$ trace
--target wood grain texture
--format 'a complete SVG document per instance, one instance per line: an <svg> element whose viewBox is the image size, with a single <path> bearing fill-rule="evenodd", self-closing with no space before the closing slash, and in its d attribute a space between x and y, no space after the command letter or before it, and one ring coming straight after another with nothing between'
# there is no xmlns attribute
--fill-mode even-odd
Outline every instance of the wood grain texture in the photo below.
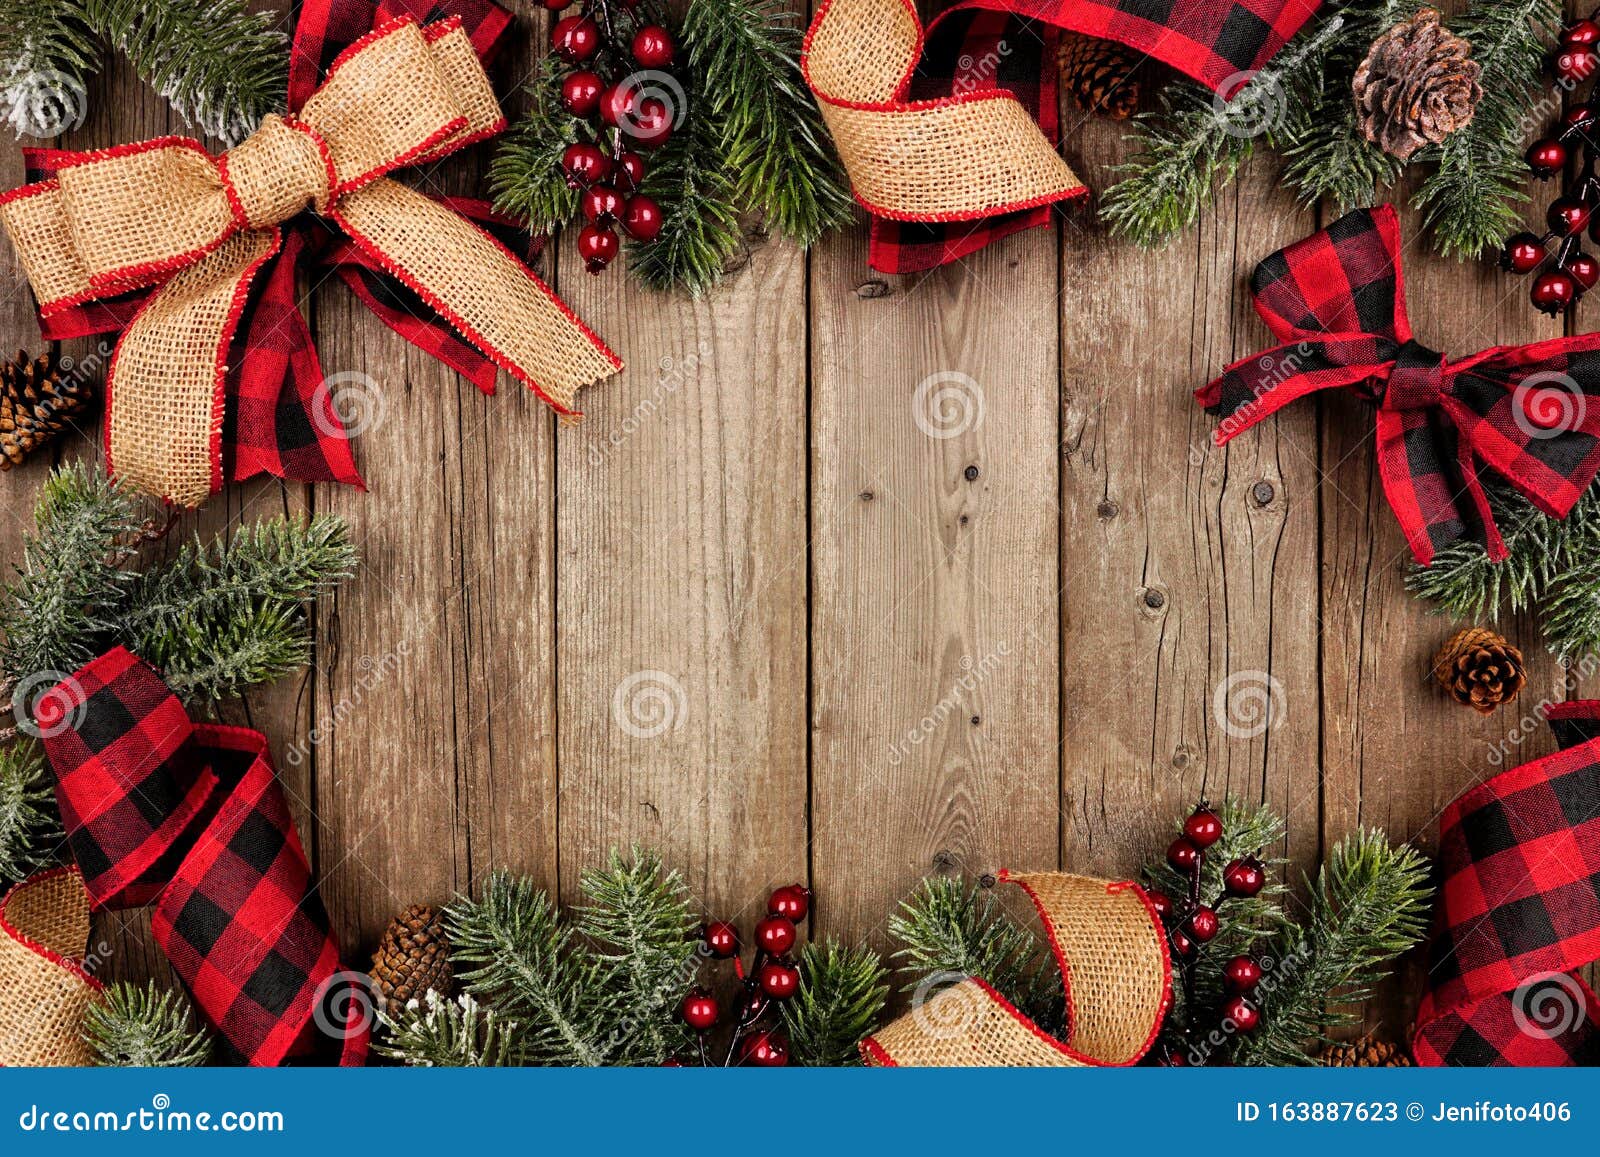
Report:
<svg viewBox="0 0 1600 1157"><path fill-rule="evenodd" d="M884 943L883 924L900 898L934 870L1051 867L1058 861L1056 570L1056 272L1054 230L1030 230L927 276L884 279L887 296L868 288L864 228L821 244L814 255L812 421L813 862L828 901L821 918L829 932Z"/></svg>

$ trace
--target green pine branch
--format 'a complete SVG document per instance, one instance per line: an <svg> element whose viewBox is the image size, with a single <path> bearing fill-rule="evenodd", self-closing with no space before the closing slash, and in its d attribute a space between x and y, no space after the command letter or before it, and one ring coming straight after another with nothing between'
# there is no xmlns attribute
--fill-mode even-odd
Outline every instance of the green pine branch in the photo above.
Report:
<svg viewBox="0 0 1600 1157"><path fill-rule="evenodd" d="M100 43L86 11L84 0L0 0L0 118L19 136L53 136L72 124L82 110L71 104L82 99L100 54Z"/></svg>
<svg viewBox="0 0 1600 1157"><path fill-rule="evenodd" d="M642 191L656 200L662 210L662 228L655 240L628 246L629 268L646 286L658 290L680 289L698 298L719 281L730 261L743 249L736 178L722 153L723 131L721 124L691 93L683 122L665 144L650 154Z"/></svg>
<svg viewBox="0 0 1600 1157"><path fill-rule="evenodd" d="M445 999L430 989L422 1001L411 1000L403 1010L379 1010L380 1031L374 1039L373 1050L377 1055L415 1067L507 1067L523 1063L518 1024L483 1006L470 995L464 993L453 1000Z"/></svg>
<svg viewBox="0 0 1600 1157"><path fill-rule="evenodd" d="M525 221L533 234L550 234L578 213L578 191L568 185L560 164L564 150L579 139L579 122L560 106L562 83L570 70L553 54L540 63L540 71L527 87L529 111L509 132L495 152L488 175L496 210Z"/></svg>
<svg viewBox="0 0 1600 1157"><path fill-rule="evenodd" d="M30 741L24 740L0 747L0 891L22 880L52 861L64 838L55 802L52 780L46 770L40 749Z"/></svg>
<svg viewBox="0 0 1600 1157"><path fill-rule="evenodd" d="M794 1064L816 1067L847 1067L861 1064L857 1045L879 1025L888 994L887 971L879 955L863 947L846 948L831 940L823 944L807 943L797 956L801 979L796 994L781 1006L782 1021Z"/></svg>
<svg viewBox="0 0 1600 1157"><path fill-rule="evenodd" d="M888 923L892 937L903 946L893 956L910 974L903 991L913 993L932 980L977 977L990 983L1021 1011L1050 1032L1064 1028L1063 988L1056 964L1035 934L1012 918L990 890L974 888L957 879L936 877L925 880Z"/></svg>
<svg viewBox="0 0 1600 1157"><path fill-rule="evenodd" d="M742 203L763 213L773 225L804 247L813 244L823 233L847 223L854 213L850 190L817 106L801 76L798 60L804 33L799 18L779 0L691 0L680 32L690 74L695 78L695 100L706 102L710 119L722 126L720 147Z"/></svg>
<svg viewBox="0 0 1600 1157"><path fill-rule="evenodd" d="M1273 939L1270 954L1274 963L1258 992L1262 1022L1252 1034L1236 1036L1231 1055L1235 1064L1289 1065L1310 1063L1307 1045L1327 1039L1328 1031L1360 1022L1359 1006L1370 998L1393 960L1420 942L1427 929L1432 897L1428 861L1411 847L1391 844L1382 831L1364 830L1334 846L1310 890L1310 909L1304 921L1284 926Z"/></svg>
<svg viewBox="0 0 1600 1157"><path fill-rule="evenodd" d="M126 1067L194 1067L206 1065L212 1053L211 1038L195 1016L187 998L179 992L162 992L152 980L144 989L121 981L108 987L101 999L87 1006L84 1036L98 1065Z"/></svg>

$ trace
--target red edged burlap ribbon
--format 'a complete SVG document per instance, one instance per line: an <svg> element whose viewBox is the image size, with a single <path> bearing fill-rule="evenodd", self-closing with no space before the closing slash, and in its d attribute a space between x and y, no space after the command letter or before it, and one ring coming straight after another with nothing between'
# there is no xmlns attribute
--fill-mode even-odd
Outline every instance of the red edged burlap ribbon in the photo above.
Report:
<svg viewBox="0 0 1600 1157"><path fill-rule="evenodd" d="M571 414L577 390L619 371L622 363L555 295L499 242L451 209L386 177L398 168L430 162L501 131L506 122L469 33L455 17L428 24L404 14L359 37L329 63L321 85L290 116L268 116L251 138L217 158L191 139L169 137L86 153L53 155L54 176L0 197L0 216L40 304L41 318L154 285L117 345L107 380L106 450L110 470L141 489L192 507L221 486L225 385L240 359L281 356L273 331L241 349L232 340L252 300L252 283L283 246L279 225L309 208L338 226L371 263L394 277L454 330L563 414ZM303 11L294 51L312 55L327 36L353 20L354 0L314 0ZM276 434L285 459L307 442L345 436L323 397L287 430L280 418Z"/></svg>
<svg viewBox="0 0 1600 1157"><path fill-rule="evenodd" d="M862 1058L871 1065L966 1067L971 1066L1086 1067L1131 1065L1143 1057L1154 1043L1171 1000L1171 967L1161 921L1140 886L1061 873L1002 874L1000 880L1019 885L1033 900L1060 970L1066 994L1069 1032L1065 1043L1051 1036L1026 1017L981 977L969 977L943 990L861 1043Z"/></svg>
<svg viewBox="0 0 1600 1157"><path fill-rule="evenodd" d="M0 1066L83 1066L92 1063L83 1036L84 1014L103 988L85 969L85 950L90 930L90 903L81 878L75 867L43 871L16 885L0 901Z"/></svg>

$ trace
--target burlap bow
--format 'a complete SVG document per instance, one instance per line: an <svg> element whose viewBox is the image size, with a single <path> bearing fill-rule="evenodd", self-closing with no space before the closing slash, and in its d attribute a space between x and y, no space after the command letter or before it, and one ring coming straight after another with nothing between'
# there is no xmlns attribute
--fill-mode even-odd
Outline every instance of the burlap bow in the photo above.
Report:
<svg viewBox="0 0 1600 1157"><path fill-rule="evenodd" d="M1471 536L1483 542L1492 561L1505 558L1506 550L1492 517L1481 477L1492 470L1552 517L1565 517L1600 469L1600 333L1488 350L1453 362L1413 340L1405 308L1398 225L1392 206L1352 211L1327 228L1264 259L1250 282L1255 307L1281 345L1235 363L1195 394L1208 411L1223 418L1213 438L1219 447L1289 403L1318 390L1348 387L1376 405L1377 459L1384 491L1417 561L1426 565L1438 549Z"/></svg>
<svg viewBox="0 0 1600 1157"><path fill-rule="evenodd" d="M1154 1043L1171 1000L1171 972L1165 930L1140 886L1060 873L1002 874L1000 880L1019 885L1034 902L1059 967L1067 997L1069 1035L1064 1043L1044 1032L981 977L968 977L939 992L861 1043L862 1059L874 1065L965 1067L978 1066L1082 1067L1131 1065L1143 1057Z"/></svg>
<svg viewBox="0 0 1600 1157"><path fill-rule="evenodd" d="M615 374L622 363L550 290L495 239L443 205L385 177L398 168L432 161L503 130L505 121L473 43L457 17L424 26L403 14L354 41L331 62L321 85L291 116L269 116L251 138L215 159L195 141L173 137L51 159L55 176L0 197L0 214L40 303L41 318L156 284L119 341L107 379L106 449L109 469L145 491L194 506L221 485L225 385L253 356L282 357L270 334L239 349L232 340L251 301L252 282L283 245L279 226L308 208L336 224L373 265L393 276L458 333L566 415L580 387ZM297 473L293 459L299 440L343 440L343 427L328 398L307 390L305 376L316 369L313 351L274 369L296 379L302 413L288 423L264 400L244 390L244 403L265 410L236 419L274 424L285 475L355 479L353 467L323 463ZM347 17L340 0L317 0L304 8L295 53L315 56L316 38Z"/></svg>
<svg viewBox="0 0 1600 1157"><path fill-rule="evenodd" d="M1060 29L1116 40L1171 64L1230 99L1312 15L1320 0L959 0L946 4L925 31L912 0L824 0L809 30L801 63L861 204L873 214L870 264L889 273L910 273L957 259L1006 234L1047 222L1050 204L1085 195L1087 190L1057 153L1056 53Z"/></svg>
<svg viewBox="0 0 1600 1157"><path fill-rule="evenodd" d="M7 1067L88 1065L91 1061L83 1036L85 1012L103 989L85 968L85 951L90 929L90 903L77 869L61 868L41 872L15 886L0 902L0 1064Z"/></svg>

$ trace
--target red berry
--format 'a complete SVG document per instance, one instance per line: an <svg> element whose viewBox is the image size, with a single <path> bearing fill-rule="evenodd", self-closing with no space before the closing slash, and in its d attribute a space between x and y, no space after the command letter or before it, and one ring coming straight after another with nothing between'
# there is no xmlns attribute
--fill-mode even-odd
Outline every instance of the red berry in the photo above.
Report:
<svg viewBox="0 0 1600 1157"><path fill-rule="evenodd" d="M542 0L544 8L553 12L560 11L569 5L570 0Z"/></svg>
<svg viewBox="0 0 1600 1157"><path fill-rule="evenodd" d="M611 161L597 146L587 143L577 143L567 147L562 156L562 167L567 176L569 184L594 183L605 180L611 170Z"/></svg>
<svg viewBox="0 0 1600 1157"><path fill-rule="evenodd" d="M1254 856L1232 861L1224 868L1223 879L1225 891L1230 896L1241 898L1253 897L1261 891L1265 883L1265 876L1262 864Z"/></svg>
<svg viewBox="0 0 1600 1157"><path fill-rule="evenodd" d="M1204 905L1199 905L1186 921L1186 931L1191 938L1200 943L1208 942L1216 936L1219 926L1218 918L1214 910Z"/></svg>
<svg viewBox="0 0 1600 1157"><path fill-rule="evenodd" d="M800 978L799 970L792 965L777 961L772 961L763 965L759 973L759 983L762 990L771 998L777 1000L785 1000L794 995L797 990Z"/></svg>
<svg viewBox="0 0 1600 1157"><path fill-rule="evenodd" d="M1570 259L1565 267L1577 282L1583 292L1592 289L1600 278L1600 262L1590 254L1579 252Z"/></svg>
<svg viewBox="0 0 1600 1157"><path fill-rule="evenodd" d="M788 1042L782 1035L774 1031L769 1030L749 1034L740 1044L740 1055L745 1062L761 1067L782 1067L788 1064Z"/></svg>
<svg viewBox="0 0 1600 1157"><path fill-rule="evenodd" d="M593 71L580 70L567 75L562 86L562 104L564 109L574 116L587 117L596 111L604 84L602 78Z"/></svg>
<svg viewBox="0 0 1600 1157"><path fill-rule="evenodd" d="M1546 255L1543 243L1538 236L1530 232L1522 232L1514 235L1507 240L1501 255L1502 266L1509 271L1521 274L1529 273L1544 261Z"/></svg>
<svg viewBox="0 0 1600 1157"><path fill-rule="evenodd" d="M577 62L589 59L598 51L600 40L600 30L595 21L587 16L574 16L559 20L552 31L552 44L554 52L568 61Z"/></svg>
<svg viewBox="0 0 1600 1157"><path fill-rule="evenodd" d="M716 1023L720 1012L715 999L705 989L695 988L685 997L680 1010L682 1018L688 1026L698 1032L706 1031Z"/></svg>
<svg viewBox="0 0 1600 1157"><path fill-rule="evenodd" d="M736 955L739 950L739 937L736 928L730 923L723 921L712 921L704 926L702 934L705 945L709 953L715 958L727 959Z"/></svg>
<svg viewBox="0 0 1600 1157"><path fill-rule="evenodd" d="M1241 1032L1251 1032L1259 1025L1260 1015L1256 1007L1242 996L1233 996L1223 1004L1221 1011L1225 1021L1231 1021Z"/></svg>
<svg viewBox="0 0 1600 1157"><path fill-rule="evenodd" d="M795 925L780 916L767 916L760 920L755 927L755 943L770 955L779 956L787 954L795 944L796 938Z"/></svg>
<svg viewBox="0 0 1600 1157"><path fill-rule="evenodd" d="M1544 138L1533 143L1526 152L1525 159L1532 173L1541 179L1550 177L1564 168L1568 159L1568 151L1561 142L1553 138Z"/></svg>
<svg viewBox="0 0 1600 1157"><path fill-rule="evenodd" d="M1591 49L1584 47L1575 47L1558 54L1555 61L1554 70L1560 80L1577 85L1592 76L1600 60Z"/></svg>
<svg viewBox="0 0 1600 1157"><path fill-rule="evenodd" d="M581 209L586 219L601 225L609 224L616 219L623 205L623 198L613 187L605 185L593 185L585 192L580 200Z"/></svg>
<svg viewBox="0 0 1600 1157"><path fill-rule="evenodd" d="M1195 844L1185 837L1179 837L1172 842L1166 852L1167 861L1175 869L1182 872L1192 871L1200 862L1200 853Z"/></svg>
<svg viewBox="0 0 1600 1157"><path fill-rule="evenodd" d="M1160 891L1148 890L1146 895L1151 907L1160 918L1164 920L1171 916L1173 909L1173 903L1170 897Z"/></svg>
<svg viewBox="0 0 1600 1157"><path fill-rule="evenodd" d="M1576 197L1562 196L1553 201L1547 210L1547 223L1552 230L1561 235L1568 236L1581 232L1589 223L1592 210L1586 202Z"/></svg>
<svg viewBox="0 0 1600 1157"><path fill-rule="evenodd" d="M653 149L665 143L671 135L673 118L671 110L665 101L653 96L638 101L621 123L622 130L642 148Z"/></svg>
<svg viewBox="0 0 1600 1157"><path fill-rule="evenodd" d="M1577 132L1584 132L1594 124L1596 117L1594 108L1586 104L1579 104L1570 107L1562 114L1561 121L1564 129L1570 129Z"/></svg>
<svg viewBox="0 0 1600 1157"><path fill-rule="evenodd" d="M637 90L622 83L609 85L601 94L599 105L600 114L605 123L617 127L632 116Z"/></svg>
<svg viewBox="0 0 1600 1157"><path fill-rule="evenodd" d="M1260 965L1249 955L1238 955L1227 961L1222 970L1224 983L1229 992L1239 994L1246 993L1254 989L1260 982L1262 975Z"/></svg>
<svg viewBox="0 0 1600 1157"><path fill-rule="evenodd" d="M660 209L651 198L638 196L630 199L623 220L623 227L630 235L643 240L654 238L660 227ZM811 892L799 883L777 888L768 899L767 909L770 914L784 917L794 923L804 920L808 914ZM642 236L631 223L636 215L647 224L653 219L654 225L648 229L648 235Z"/></svg>
<svg viewBox="0 0 1600 1157"><path fill-rule="evenodd" d="M1600 42L1600 24L1590 19L1580 19L1568 25L1562 30L1560 38L1562 44L1571 47L1593 46Z"/></svg>
<svg viewBox="0 0 1600 1157"><path fill-rule="evenodd" d="M636 194L628 200L621 219L622 228L632 238L642 241L650 241L660 234L663 223L661 210L654 200L642 194ZM797 896L787 899L785 910L777 913L795 921L804 920L809 904L809 891L802 888ZM769 910L778 897L776 892L773 901L769 901Z"/></svg>
<svg viewBox="0 0 1600 1157"><path fill-rule="evenodd" d="M625 151L616 160L616 179L614 183L619 190L625 193L635 192L642 184L645 174L645 163L636 152Z"/></svg>
<svg viewBox="0 0 1600 1157"><path fill-rule="evenodd" d="M1222 825L1215 813L1203 805L1195 810L1184 822L1184 835L1199 848L1208 848L1217 842L1222 836Z"/></svg>
<svg viewBox="0 0 1600 1157"><path fill-rule="evenodd" d="M1194 955L1198 946L1186 934L1181 931L1174 930L1170 935L1169 940L1173 952L1181 958L1186 959Z"/></svg>
<svg viewBox="0 0 1600 1157"><path fill-rule="evenodd" d="M595 275L603 270L616 258L621 243L612 229L589 223L580 230L577 241L577 252L584 261L587 271Z"/></svg>
<svg viewBox="0 0 1600 1157"><path fill-rule="evenodd" d="M1535 281L1530 291L1530 299L1537 309L1552 316L1560 314L1575 300L1580 291L1576 279L1564 269L1554 269L1541 274Z"/></svg>
<svg viewBox="0 0 1600 1157"><path fill-rule="evenodd" d="M643 67L654 69L664 68L672 62L674 51L673 41L667 30L661 26L652 24L639 29L632 40L631 51L634 60Z"/></svg>

